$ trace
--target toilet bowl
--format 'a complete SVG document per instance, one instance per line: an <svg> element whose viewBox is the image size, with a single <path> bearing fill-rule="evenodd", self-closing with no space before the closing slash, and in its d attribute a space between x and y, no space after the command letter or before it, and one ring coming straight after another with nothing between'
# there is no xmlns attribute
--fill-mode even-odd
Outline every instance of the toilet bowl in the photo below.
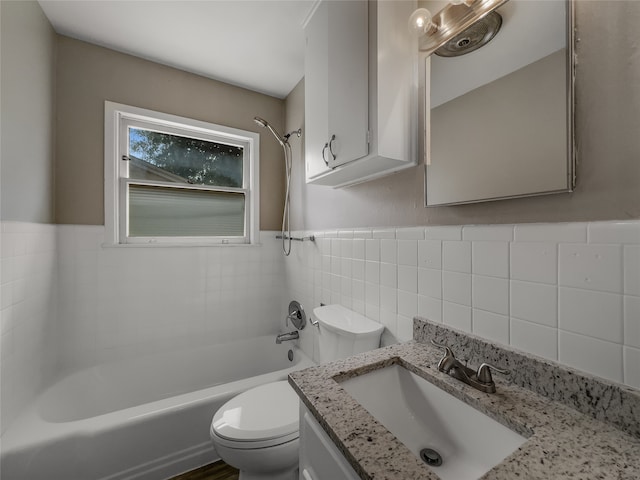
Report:
<svg viewBox="0 0 640 480"><path fill-rule="evenodd" d="M299 410L298 397L286 380L262 385L246 391L227 402L214 415L210 430L211 439L218 454L226 463L240 470L240 480L297 480L299 437Z"/></svg>
<svg viewBox="0 0 640 480"><path fill-rule="evenodd" d="M210 434L215 449L222 460L240 470L240 480L298 480L299 422L299 398L287 381L279 381L252 388L233 398L218 409L211 423ZM359 314L339 305L327 305L314 309L314 315L318 321L318 333L320 362L324 363L379 347L383 326Z"/></svg>

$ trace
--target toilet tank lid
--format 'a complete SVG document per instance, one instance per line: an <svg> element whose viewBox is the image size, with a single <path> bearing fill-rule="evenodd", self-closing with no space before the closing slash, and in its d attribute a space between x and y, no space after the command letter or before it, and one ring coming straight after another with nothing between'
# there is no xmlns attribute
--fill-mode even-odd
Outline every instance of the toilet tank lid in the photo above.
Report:
<svg viewBox="0 0 640 480"><path fill-rule="evenodd" d="M320 323L327 328L342 333L346 333L354 335L365 335L380 334L384 328L384 326L358 313L337 304L323 306L317 307L313 310L313 314Z"/></svg>

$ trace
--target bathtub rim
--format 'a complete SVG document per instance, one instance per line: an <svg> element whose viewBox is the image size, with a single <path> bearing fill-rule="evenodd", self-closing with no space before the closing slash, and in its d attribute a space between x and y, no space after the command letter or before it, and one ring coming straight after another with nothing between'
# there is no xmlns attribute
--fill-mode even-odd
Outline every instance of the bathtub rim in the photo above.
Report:
<svg viewBox="0 0 640 480"><path fill-rule="evenodd" d="M116 430L124 425L132 425L164 414L168 411L193 407L212 401L217 397L225 397L232 393L237 394L255 386L277 380L286 379L289 373L316 365L297 345L290 345L299 361L287 368L197 390L102 414L92 417L64 422L50 422L40 416L39 403L47 391L68 376L86 369L79 369L58 377L55 382L37 396L20 414L11 424L0 438L0 462L3 457L14 454L19 454L30 448L43 448L71 435L91 436L99 432L106 432Z"/></svg>

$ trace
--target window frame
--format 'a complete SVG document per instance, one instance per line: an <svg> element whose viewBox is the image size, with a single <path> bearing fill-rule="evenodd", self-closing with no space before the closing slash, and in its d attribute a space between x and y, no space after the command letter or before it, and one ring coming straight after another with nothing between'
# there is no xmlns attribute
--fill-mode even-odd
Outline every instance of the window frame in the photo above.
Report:
<svg viewBox="0 0 640 480"><path fill-rule="evenodd" d="M104 121L105 125L104 165L105 181L105 239L107 244L116 245L198 245L259 244L259 134L253 132L113 102L105 101ZM214 191L244 194L245 200L244 236L128 236L128 187L132 185L154 186L197 191ZM123 158L128 154L128 127L156 130L165 133L243 147L243 184L241 188L198 185L129 178L128 173L129 162Z"/></svg>

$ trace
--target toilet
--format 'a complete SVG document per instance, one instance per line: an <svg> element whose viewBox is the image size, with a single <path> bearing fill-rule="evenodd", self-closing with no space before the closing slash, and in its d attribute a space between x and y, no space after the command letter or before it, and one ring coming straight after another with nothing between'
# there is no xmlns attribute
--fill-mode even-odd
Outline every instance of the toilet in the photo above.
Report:
<svg viewBox="0 0 640 480"><path fill-rule="evenodd" d="M240 470L240 480L298 480L299 420L299 398L286 380L265 384L245 391L222 405L215 414L211 423L210 434L215 449L222 460ZM315 308L313 312L319 329L319 361L324 363L373 349L378 348L384 326L340 305L328 305Z"/></svg>

